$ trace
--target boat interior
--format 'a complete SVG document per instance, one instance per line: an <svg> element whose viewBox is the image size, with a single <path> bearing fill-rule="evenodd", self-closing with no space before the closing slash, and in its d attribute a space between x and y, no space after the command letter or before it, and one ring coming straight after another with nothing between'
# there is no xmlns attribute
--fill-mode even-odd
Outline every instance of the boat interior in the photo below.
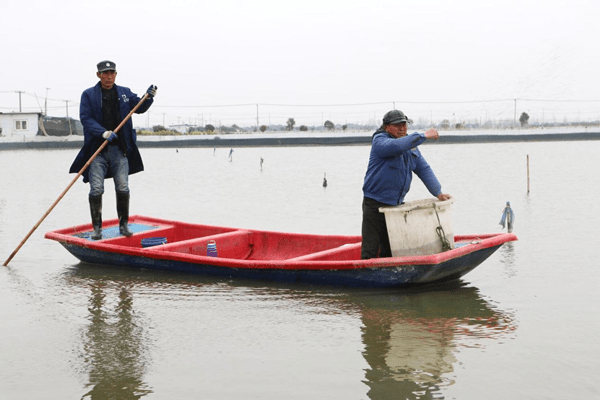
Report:
<svg viewBox="0 0 600 400"><path fill-rule="evenodd" d="M209 256L209 244L214 243L218 257L237 260L304 261L347 261L360 260L362 236L327 235L305 234L242 229L172 221L135 215L129 218L129 229L134 232L133 236L127 237L120 235L117 219L106 221L103 226L103 240L91 240L92 226L88 224L47 232L46 237L61 242L68 242L87 247L104 247L109 250L105 245L111 245L110 251L119 250L113 246L138 249L142 252L165 252L178 253L194 256ZM483 240L502 234L486 234L482 235L454 235L454 248L477 244Z"/></svg>
<svg viewBox="0 0 600 400"><path fill-rule="evenodd" d="M161 220L147 217L131 216L128 227L135 233L130 237L119 236L117 220L107 221L103 229L103 239L97 243L139 248L143 251L156 251L173 252L203 256L208 256L208 244L214 241L219 258L227 258L243 260L335 261L360 259L361 236L318 235L249 230ZM70 235L91 241L91 225L76 226ZM66 229L56 233L67 234Z"/></svg>

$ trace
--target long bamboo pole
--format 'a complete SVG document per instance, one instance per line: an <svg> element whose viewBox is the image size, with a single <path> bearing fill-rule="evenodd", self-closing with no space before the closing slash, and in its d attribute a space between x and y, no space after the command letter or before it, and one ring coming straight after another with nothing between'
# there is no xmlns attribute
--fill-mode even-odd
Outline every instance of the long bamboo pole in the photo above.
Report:
<svg viewBox="0 0 600 400"><path fill-rule="evenodd" d="M106 139L77 174L67 187L63 191L55 201L40 219L33 227L8 258L3 265L7 266L8 264L33 233L61 200L101 151L105 148L108 143ZM147 98L150 96L146 93L137 104L114 130L113 132L118 132Z"/></svg>

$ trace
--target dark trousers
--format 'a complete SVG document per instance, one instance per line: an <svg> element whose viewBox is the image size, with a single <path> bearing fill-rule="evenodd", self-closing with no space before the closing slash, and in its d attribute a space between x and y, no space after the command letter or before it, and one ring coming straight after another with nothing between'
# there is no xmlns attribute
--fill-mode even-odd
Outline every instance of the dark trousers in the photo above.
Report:
<svg viewBox="0 0 600 400"><path fill-rule="evenodd" d="M361 259L367 259L381 257L390 257L392 256L384 213L379 213L379 207L389 206L388 204L382 203L364 196L362 207L363 212L362 229L362 238Z"/></svg>

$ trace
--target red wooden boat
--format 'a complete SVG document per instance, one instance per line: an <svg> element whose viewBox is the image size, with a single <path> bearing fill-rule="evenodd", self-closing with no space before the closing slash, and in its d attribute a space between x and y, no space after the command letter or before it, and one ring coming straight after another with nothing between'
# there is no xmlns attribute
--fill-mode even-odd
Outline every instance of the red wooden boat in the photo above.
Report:
<svg viewBox="0 0 600 400"><path fill-rule="evenodd" d="M119 236L118 220L105 221L102 240L91 240L92 226L88 224L47 232L45 238L57 241L82 262L129 267L222 276L293 282L304 282L333 285L375 287L406 287L455 280L469 272L490 256L504 243L517 240L516 235L507 233L476 235L454 235L455 248L438 254L417 256L382 258L366 260L360 260L361 236L320 235L276 232L194 224L133 215L128 222L134 235L130 237ZM210 256L213 243L216 247L216 256Z"/></svg>

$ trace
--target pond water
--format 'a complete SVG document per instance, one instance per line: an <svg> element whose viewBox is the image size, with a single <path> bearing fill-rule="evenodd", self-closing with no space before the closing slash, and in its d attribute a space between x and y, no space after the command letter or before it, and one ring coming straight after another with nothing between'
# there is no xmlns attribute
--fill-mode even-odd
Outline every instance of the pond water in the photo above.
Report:
<svg viewBox="0 0 600 400"><path fill-rule="evenodd" d="M46 231L89 222L88 186L78 181L0 274L0 397L10 399L52 398L121 399L205 398L210 399L419 399L594 398L600 394L595 378L600 369L599 269L598 240L600 181L600 141L421 146L445 190L456 198L452 210L455 234L501 232L500 219L507 200L516 214L514 232L520 240L503 246L489 259L457 283L426 290L351 289L224 279L124 269L80 263L57 243L42 238ZM362 187L369 151L369 146L236 148L220 148L142 149L146 171L130 177L131 213L185 221L235 227L326 234L360 234ZM74 177L66 173L77 151L73 150L0 151L0 253L5 260ZM113 182L107 182L104 200L104 217L116 218ZM430 197L417 178L407 200ZM326 173L328 187L321 186Z"/></svg>

